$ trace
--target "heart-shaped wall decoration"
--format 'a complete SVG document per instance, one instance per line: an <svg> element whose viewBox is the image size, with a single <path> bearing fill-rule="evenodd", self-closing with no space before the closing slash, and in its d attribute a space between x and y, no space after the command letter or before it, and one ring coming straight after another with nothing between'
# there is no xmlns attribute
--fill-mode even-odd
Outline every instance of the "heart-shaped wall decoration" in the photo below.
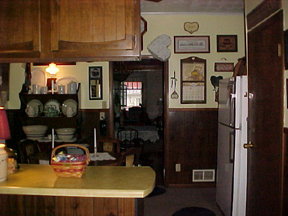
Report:
<svg viewBox="0 0 288 216"><path fill-rule="evenodd" d="M195 33L199 28L199 24L196 22L185 22L184 25L184 30L190 33L191 35L194 31Z"/></svg>
<svg viewBox="0 0 288 216"><path fill-rule="evenodd" d="M159 36L150 43L147 48L150 53L156 58L161 61L165 61L171 56L171 52L168 48L168 47L171 43L172 42L170 37L167 35L164 34Z"/></svg>
<svg viewBox="0 0 288 216"><path fill-rule="evenodd" d="M221 76L215 77L217 76L211 76L210 78L211 84L212 84L214 88L219 87L219 81L224 78Z"/></svg>

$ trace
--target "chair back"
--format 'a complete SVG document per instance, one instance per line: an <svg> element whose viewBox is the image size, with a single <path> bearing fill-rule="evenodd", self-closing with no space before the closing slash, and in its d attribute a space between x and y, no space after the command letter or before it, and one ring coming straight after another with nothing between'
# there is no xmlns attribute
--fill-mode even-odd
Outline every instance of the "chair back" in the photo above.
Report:
<svg viewBox="0 0 288 216"><path fill-rule="evenodd" d="M132 147L134 148L130 148L125 152L123 152L123 155L121 160L119 164L120 166L124 166L129 167L136 166L140 165L140 160L141 148L139 147Z"/></svg>
<svg viewBox="0 0 288 216"><path fill-rule="evenodd" d="M136 129L128 128L122 128L124 129L120 129L117 133L117 139L121 141L120 149L123 151L125 151L127 149L137 145L138 141L138 131Z"/></svg>
<svg viewBox="0 0 288 216"><path fill-rule="evenodd" d="M19 146L20 159L21 163L28 164L37 164L40 162L36 160L35 160L34 156L38 153L40 152L39 145L38 147L38 142L33 140L27 139L28 140L20 141Z"/></svg>
<svg viewBox="0 0 288 216"><path fill-rule="evenodd" d="M121 141L118 139L113 138L109 137L104 137L106 138L102 138L98 139L98 142L97 151L103 152L116 153L120 153L120 147Z"/></svg>

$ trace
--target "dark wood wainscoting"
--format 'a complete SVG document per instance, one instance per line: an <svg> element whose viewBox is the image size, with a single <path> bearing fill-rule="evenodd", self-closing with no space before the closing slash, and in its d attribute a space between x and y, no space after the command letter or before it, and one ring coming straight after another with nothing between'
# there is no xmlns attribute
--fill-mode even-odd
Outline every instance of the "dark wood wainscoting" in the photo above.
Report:
<svg viewBox="0 0 288 216"><path fill-rule="evenodd" d="M197 169L214 169L216 176L217 159L218 117L218 109L214 109L169 109L167 122L168 120L166 131L168 136L165 142L165 184L168 186L181 186L204 187L215 186L215 182L192 182L192 170ZM175 165L180 164L181 168L181 172L176 172Z"/></svg>

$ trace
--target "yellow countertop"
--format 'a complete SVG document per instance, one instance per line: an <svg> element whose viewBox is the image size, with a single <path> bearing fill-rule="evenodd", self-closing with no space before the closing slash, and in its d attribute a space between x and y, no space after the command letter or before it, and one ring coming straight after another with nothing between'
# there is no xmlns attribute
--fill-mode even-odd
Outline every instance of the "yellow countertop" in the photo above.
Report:
<svg viewBox="0 0 288 216"><path fill-rule="evenodd" d="M0 194L36 195L49 196L63 196L86 197L138 198L142 198L151 193L154 188L155 180L155 171L150 167L136 167L114 166L88 166L85 172L81 178L77 178L57 177L52 168L52 166L48 165L20 164L20 169L15 174L9 175L6 181L0 183Z"/></svg>

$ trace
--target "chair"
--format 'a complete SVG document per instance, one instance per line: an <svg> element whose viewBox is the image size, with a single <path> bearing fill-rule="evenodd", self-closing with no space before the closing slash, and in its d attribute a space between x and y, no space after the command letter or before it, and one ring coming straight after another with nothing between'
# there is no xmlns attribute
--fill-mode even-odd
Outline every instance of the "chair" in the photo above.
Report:
<svg viewBox="0 0 288 216"><path fill-rule="evenodd" d="M120 140L108 137L104 138L101 138L98 140L98 144L97 149L99 152L103 152L116 153L120 153L120 146L121 142Z"/></svg>
<svg viewBox="0 0 288 216"><path fill-rule="evenodd" d="M141 148L139 147L132 147L134 148L130 148L125 152L123 152L122 159L121 159L119 164L120 166L124 166L129 167L136 166L140 165L140 160Z"/></svg>
<svg viewBox="0 0 288 216"><path fill-rule="evenodd" d="M49 161L50 159L50 155L47 155L49 154L45 152L41 152L37 141L27 139L23 141L20 141L19 146L20 155L20 159L21 163L28 164L39 164L40 160L44 160Z"/></svg>
<svg viewBox="0 0 288 216"><path fill-rule="evenodd" d="M121 128L117 133L117 139L121 141L120 147L120 151L124 151L129 148L136 146L139 146L138 131L136 129L128 128Z"/></svg>

